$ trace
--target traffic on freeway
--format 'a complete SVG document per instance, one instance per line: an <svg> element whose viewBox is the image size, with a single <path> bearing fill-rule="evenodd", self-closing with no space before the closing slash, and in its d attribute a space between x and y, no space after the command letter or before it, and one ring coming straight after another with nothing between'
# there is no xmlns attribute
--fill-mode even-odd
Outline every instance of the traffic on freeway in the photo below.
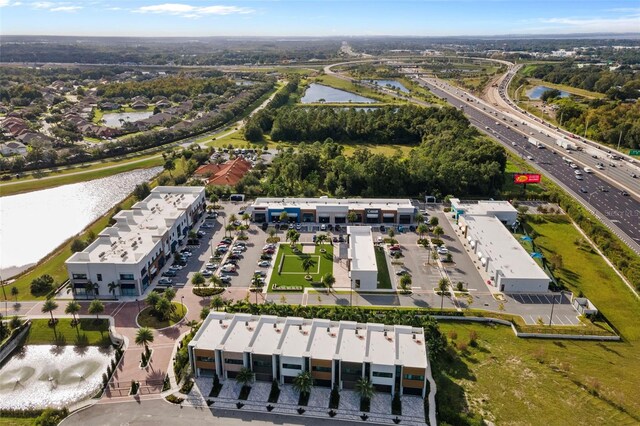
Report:
<svg viewBox="0 0 640 426"><path fill-rule="evenodd" d="M619 161L592 158L588 153L568 152L555 145L555 140L545 148L540 148L529 141L530 136L545 141L550 139L541 137L527 126L523 128L522 122L516 123L514 119L484 104L480 104L466 95L461 96L455 94L455 87L451 93L442 89L442 82L431 79L419 79L418 82L428 87L433 93L457 107L461 106L472 124L499 141L567 189L636 252L640 252L640 202L625 189L620 188L594 172L597 162L606 163L606 168L623 170L628 166ZM638 188L638 179L629 177ZM618 164L612 168L610 164Z"/></svg>

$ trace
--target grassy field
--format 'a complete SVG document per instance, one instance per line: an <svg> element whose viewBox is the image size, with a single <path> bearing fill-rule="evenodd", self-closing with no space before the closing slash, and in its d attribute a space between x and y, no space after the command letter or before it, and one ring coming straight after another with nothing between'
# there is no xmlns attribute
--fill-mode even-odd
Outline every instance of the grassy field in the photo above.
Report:
<svg viewBox="0 0 640 426"><path fill-rule="evenodd" d="M383 248L376 248L375 251L376 260L378 271L377 277L378 285L377 289L392 289L391 280L385 255Z"/></svg>
<svg viewBox="0 0 640 426"><path fill-rule="evenodd" d="M70 344L84 346L106 346L111 344L108 331L109 325L109 321L105 319L98 320L86 318L80 319L77 328L71 325L72 318L60 318L55 327L49 326L49 319L37 319L33 320L25 342L26 345L35 345Z"/></svg>
<svg viewBox="0 0 640 426"><path fill-rule="evenodd" d="M508 152L508 159L504 174L505 182L501 191L502 194L521 194L521 198L526 199L528 196L543 193L545 190L544 184L531 184L527 185L525 190L524 185L514 184L513 179L513 173L518 173L522 172L529 173L539 173L535 169L519 158Z"/></svg>
<svg viewBox="0 0 640 426"><path fill-rule="evenodd" d="M163 160L160 154L152 154L150 155L100 163L92 165L81 166L28 177L23 179L19 183L0 185L0 196L6 196L64 185L74 183L82 182L114 175L123 172L162 165ZM54 178L43 180L40 178L54 176ZM103 167L116 166L106 169Z"/></svg>
<svg viewBox="0 0 640 426"><path fill-rule="evenodd" d="M533 78L529 78L529 84L527 90L532 87L540 85L565 91L578 96L589 98L593 98L597 99L604 98L606 95L602 93L595 92L566 85L560 84L556 84L552 83L539 79Z"/></svg>
<svg viewBox="0 0 640 426"><path fill-rule="evenodd" d="M0 417L0 426L31 426L35 424L36 417L19 418L17 417Z"/></svg>
<svg viewBox="0 0 640 426"><path fill-rule="evenodd" d="M294 286L313 287L312 283L319 283L325 273L333 273L333 246L329 244L319 245L315 246L314 253L294 253L289 244L284 243L279 246L274 264L274 270L271 276L268 290L271 291L272 285L275 284L289 286ZM306 274L302 268L302 259L309 255L315 263L309 271L313 280L309 281L304 278ZM280 273L277 272L284 255L284 261L282 269ZM325 249L327 253L321 253L320 249Z"/></svg>
<svg viewBox="0 0 640 426"><path fill-rule="evenodd" d="M640 405L635 395L639 385L639 373L636 367L637 346L627 343L556 341L516 338L508 327L440 321L440 328L445 334L456 333L455 348L451 347L449 353L435 362L433 370L438 388L437 398L440 421L452 424L479 424L469 419L471 412L499 424L520 425L591 424L606 425L624 425L639 424ZM478 334L477 348L468 344L471 331Z"/></svg>
<svg viewBox="0 0 640 426"><path fill-rule="evenodd" d="M171 302L174 309L169 318L165 320L160 320L155 316L151 314L151 308L147 307L141 311L137 319L140 326L149 327L156 329L159 329L169 327L179 322L183 319L187 312L186 306L178 302Z"/></svg>

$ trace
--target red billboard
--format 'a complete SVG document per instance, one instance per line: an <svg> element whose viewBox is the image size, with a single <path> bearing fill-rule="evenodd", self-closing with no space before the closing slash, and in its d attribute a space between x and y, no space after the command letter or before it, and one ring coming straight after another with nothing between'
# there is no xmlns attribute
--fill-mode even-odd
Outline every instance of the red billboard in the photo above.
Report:
<svg viewBox="0 0 640 426"><path fill-rule="evenodd" d="M525 173L515 173L514 176L514 184L525 184L540 183L541 179L541 175L539 174Z"/></svg>

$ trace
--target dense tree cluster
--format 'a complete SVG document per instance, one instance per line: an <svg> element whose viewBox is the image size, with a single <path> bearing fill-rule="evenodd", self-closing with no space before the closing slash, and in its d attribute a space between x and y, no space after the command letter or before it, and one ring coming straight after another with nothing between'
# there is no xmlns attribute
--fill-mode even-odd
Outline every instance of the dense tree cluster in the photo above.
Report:
<svg viewBox="0 0 640 426"><path fill-rule="evenodd" d="M202 94L210 94L223 95L228 89L237 87L234 82L224 77L204 78L194 78L190 76L178 75L144 81L130 81L114 83L99 87L98 91L98 95L108 98L121 97L128 99L137 96L145 96L149 98L156 96L162 96L169 97L175 94L180 94L185 96L192 97Z"/></svg>
<svg viewBox="0 0 640 426"><path fill-rule="evenodd" d="M640 76L628 67L624 66L612 71L608 67L590 66L579 68L571 61L555 64L546 64L538 65L528 73L530 76L544 80L556 84L565 84L574 87L607 94L609 98L621 100L628 99L636 99L640 97Z"/></svg>

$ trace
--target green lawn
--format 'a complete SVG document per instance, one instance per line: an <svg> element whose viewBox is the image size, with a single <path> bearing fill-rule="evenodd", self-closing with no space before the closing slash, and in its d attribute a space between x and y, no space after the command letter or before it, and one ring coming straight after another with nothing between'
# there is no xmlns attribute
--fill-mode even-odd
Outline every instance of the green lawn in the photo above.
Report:
<svg viewBox="0 0 640 426"><path fill-rule="evenodd" d="M14 417L0 417L0 426L31 426L35 424L36 417L28 417L24 418Z"/></svg>
<svg viewBox="0 0 640 426"><path fill-rule="evenodd" d="M544 182L544 176L541 184L527 184L525 189L523 185L513 183L513 173L518 173L522 172L529 173L540 173L520 158L508 152L508 159L504 174L504 184L501 190L501 193L510 197L513 196L524 199L532 195L543 193L545 191Z"/></svg>
<svg viewBox="0 0 640 426"><path fill-rule="evenodd" d="M385 255L384 250L380 247L376 247L375 250L376 261L378 270L377 278L378 284L378 289L392 289L391 280Z"/></svg>
<svg viewBox="0 0 640 426"><path fill-rule="evenodd" d="M168 319L164 320L159 320L156 316L151 314L151 308L147 307L141 311L137 319L140 326L148 327L158 329L169 327L177 323L182 320L187 312L186 306L178 302L172 302L174 310Z"/></svg>
<svg viewBox="0 0 640 426"><path fill-rule="evenodd" d="M534 241L538 249L540 249L548 260L554 252L562 255L563 267L553 272L561 283L576 294L582 291L617 329L625 339L632 341L640 341L640 328L636 319L640 309L640 302L631 292L617 275L597 253L581 249L574 242L582 237L566 216L546 215L532 215L533 220L527 220L527 226L537 234Z"/></svg>
<svg viewBox="0 0 640 426"><path fill-rule="evenodd" d="M516 338L508 327L440 321L440 328L445 335L454 332L458 334L455 342L468 343L471 331L478 334L478 347L468 345L466 350L450 349L449 354L442 357L433 364L433 371L438 389L437 396L439 421L451 424L479 424L468 419L474 412L498 424L522 425L596 424L601 425L631 425L640 422L640 403L635 396L640 385L640 373L637 367L638 346L627 343L560 341Z"/></svg>
<svg viewBox="0 0 640 426"><path fill-rule="evenodd" d="M100 319L98 320L86 318L80 319L77 329L71 325L72 319L68 318L60 318L55 327L49 326L49 319L34 319L25 342L26 345L70 344L84 346L88 345L95 346L106 346L111 344L108 331L109 323L107 319Z"/></svg>
<svg viewBox="0 0 640 426"><path fill-rule="evenodd" d="M294 253L289 244L283 243L279 247L274 263L274 267L268 289L270 291L273 284L294 286L313 287L313 283L317 283L321 282L322 276L333 271L333 246L329 244L315 246L315 253ZM302 259L309 256L315 261L314 266L308 271L313 280L309 281L304 278L306 274L302 268ZM278 273L279 265L284 255L284 261L281 273ZM321 253L320 249L325 249L327 253Z"/></svg>

